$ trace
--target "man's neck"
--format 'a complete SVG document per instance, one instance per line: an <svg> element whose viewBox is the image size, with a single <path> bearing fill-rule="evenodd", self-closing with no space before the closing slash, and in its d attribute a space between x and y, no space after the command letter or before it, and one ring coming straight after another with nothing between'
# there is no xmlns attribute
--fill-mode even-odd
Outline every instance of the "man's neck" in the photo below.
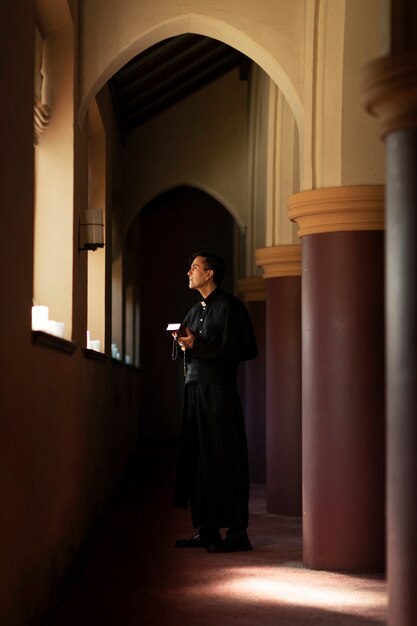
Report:
<svg viewBox="0 0 417 626"><path fill-rule="evenodd" d="M208 283L198 289L198 290L203 298L207 298L216 288L217 286L213 281L209 281Z"/></svg>

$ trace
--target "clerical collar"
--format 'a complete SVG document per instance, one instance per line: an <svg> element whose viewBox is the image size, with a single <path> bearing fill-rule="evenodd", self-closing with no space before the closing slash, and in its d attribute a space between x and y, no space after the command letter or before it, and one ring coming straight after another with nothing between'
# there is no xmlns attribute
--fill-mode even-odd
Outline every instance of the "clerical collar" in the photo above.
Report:
<svg viewBox="0 0 417 626"><path fill-rule="evenodd" d="M206 298L202 298L200 302L201 305L204 309L209 303L210 305L211 301L215 299L217 295L221 292L221 288L220 286L216 286L216 287Z"/></svg>

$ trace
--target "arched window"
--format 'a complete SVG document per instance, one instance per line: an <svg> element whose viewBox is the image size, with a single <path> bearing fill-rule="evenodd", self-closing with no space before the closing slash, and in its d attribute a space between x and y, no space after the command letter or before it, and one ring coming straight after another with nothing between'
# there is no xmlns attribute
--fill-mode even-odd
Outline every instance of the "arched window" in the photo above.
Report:
<svg viewBox="0 0 417 626"><path fill-rule="evenodd" d="M104 128L96 100L92 100L89 110L88 166L88 203L89 209L101 209L105 224L105 208L106 204L105 185L106 170L105 149L105 135ZM88 282L87 327L91 343L87 343L87 347L103 352L105 351L105 248L101 247L88 254Z"/></svg>
<svg viewBox="0 0 417 626"><path fill-rule="evenodd" d="M33 304L47 307L47 319L36 322L33 328L70 339L72 332L73 223L74 169L74 91L74 34L70 12L66 1L62 0L63 10L60 25L53 25L41 16L37 16L38 26L36 41L35 98L35 208Z"/></svg>

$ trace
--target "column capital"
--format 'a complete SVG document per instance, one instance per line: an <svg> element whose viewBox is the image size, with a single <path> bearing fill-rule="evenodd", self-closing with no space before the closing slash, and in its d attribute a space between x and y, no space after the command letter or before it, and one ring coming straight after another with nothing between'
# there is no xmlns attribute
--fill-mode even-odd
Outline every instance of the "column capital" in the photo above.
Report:
<svg viewBox="0 0 417 626"><path fill-rule="evenodd" d="M365 185L363 186L349 186L309 190L290 195L288 199L288 217L299 225L298 236L302 237L306 235L331 232L367 230L384 230L384 185Z"/></svg>
<svg viewBox="0 0 417 626"><path fill-rule="evenodd" d="M237 289L239 297L245 302L266 301L266 285L264 280L262 276L252 276L238 279L237 285Z"/></svg>
<svg viewBox="0 0 417 626"><path fill-rule="evenodd" d="M368 112L380 119L383 137L391 132L404 129L417 127L417 51L408 51L403 53L378 59L365 66L363 88L365 96L365 107Z"/></svg>
<svg viewBox="0 0 417 626"><path fill-rule="evenodd" d="M278 277L293 276L297 276L301 275L301 244L291 244L289 245L273 246L256 250L256 264L263 269L265 279Z"/></svg>

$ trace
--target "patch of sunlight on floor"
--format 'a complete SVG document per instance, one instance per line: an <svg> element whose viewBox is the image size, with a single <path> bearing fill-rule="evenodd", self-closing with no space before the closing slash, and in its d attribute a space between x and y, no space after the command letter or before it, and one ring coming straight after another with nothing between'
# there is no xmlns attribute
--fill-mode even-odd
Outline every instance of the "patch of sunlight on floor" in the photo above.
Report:
<svg viewBox="0 0 417 626"><path fill-rule="evenodd" d="M226 594L230 597L249 602L259 601L274 604L287 604L315 608L332 608L342 612L350 613L354 610L366 612L372 610L380 611L386 609L387 603L386 582L380 579L369 577L351 576L347 574L308 570L289 566L281 566L276 568L255 567L224 570L219 577L220 583L211 584L209 593L214 596Z"/></svg>

